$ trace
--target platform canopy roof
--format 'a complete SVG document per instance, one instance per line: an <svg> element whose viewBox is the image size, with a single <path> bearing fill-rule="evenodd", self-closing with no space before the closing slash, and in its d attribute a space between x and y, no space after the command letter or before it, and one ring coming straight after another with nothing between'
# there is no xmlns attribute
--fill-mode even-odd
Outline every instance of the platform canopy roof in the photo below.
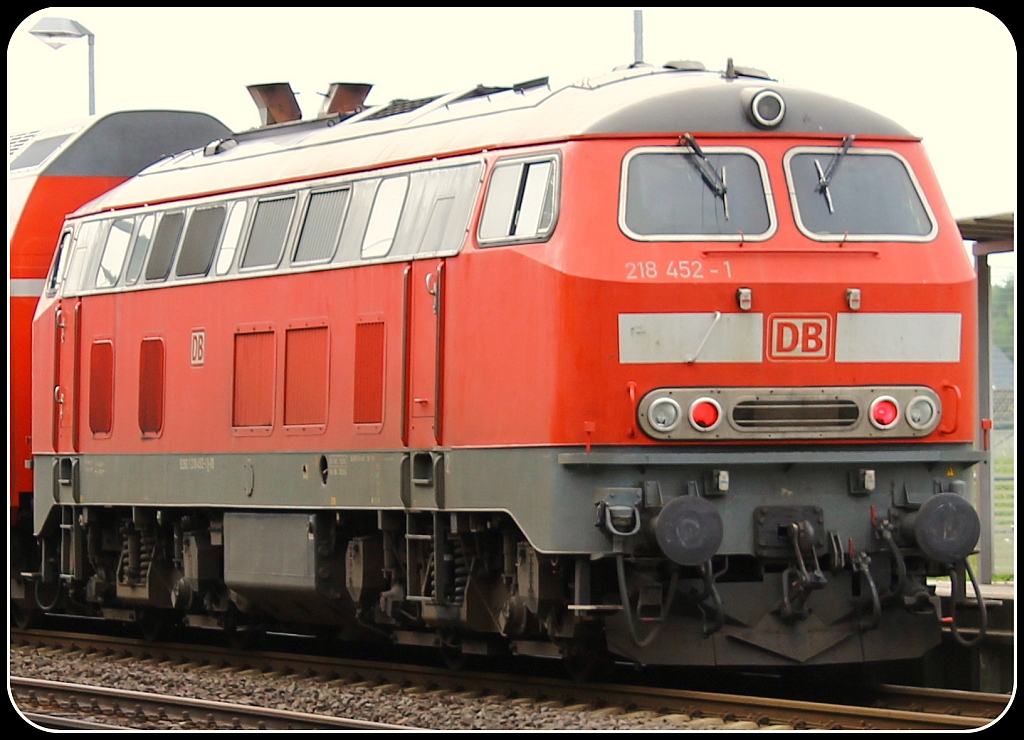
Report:
<svg viewBox="0 0 1024 740"><path fill-rule="evenodd" d="M1013 251L1014 226L1014 213L1007 213L990 216L967 218L958 220L958 224L963 240L976 241L975 254L984 254Z"/></svg>

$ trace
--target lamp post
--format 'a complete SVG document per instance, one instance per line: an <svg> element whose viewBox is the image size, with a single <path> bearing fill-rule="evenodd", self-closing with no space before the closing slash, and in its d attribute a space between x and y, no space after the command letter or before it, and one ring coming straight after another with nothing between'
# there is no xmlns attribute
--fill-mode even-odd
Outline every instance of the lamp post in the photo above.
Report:
<svg viewBox="0 0 1024 740"><path fill-rule="evenodd" d="M79 38L88 37L88 72L89 94L89 115L95 115L95 61L94 57L95 43L95 35L75 20L60 18L43 18L28 32L56 50Z"/></svg>

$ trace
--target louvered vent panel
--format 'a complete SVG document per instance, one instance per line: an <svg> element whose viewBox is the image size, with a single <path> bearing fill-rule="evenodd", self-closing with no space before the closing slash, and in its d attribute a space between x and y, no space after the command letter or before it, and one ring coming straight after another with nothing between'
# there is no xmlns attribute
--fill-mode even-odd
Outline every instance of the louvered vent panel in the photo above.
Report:
<svg viewBox="0 0 1024 740"><path fill-rule="evenodd" d="M289 425L324 425L327 420L328 376L328 327L314 327L288 330L286 334L285 397L284 424Z"/></svg>
<svg viewBox="0 0 1024 740"><path fill-rule="evenodd" d="M113 344L109 341L97 341L92 344L90 355L90 376L89 417L91 431L95 434L109 434L112 428L113 396Z"/></svg>
<svg viewBox="0 0 1024 740"><path fill-rule="evenodd" d="M383 410L385 326L382 320L357 324L355 350L354 399L353 421L357 424L380 424L383 420Z"/></svg>
<svg viewBox="0 0 1024 740"><path fill-rule="evenodd" d="M164 382L165 378L164 355L164 341L159 338L149 338L142 341L140 355L139 392L139 412L138 417L140 429L144 435L156 435L162 431L164 418Z"/></svg>
<svg viewBox="0 0 1024 740"><path fill-rule="evenodd" d="M274 331L241 333L235 335L234 362L233 425L239 427L271 426L273 422L274 356Z"/></svg>

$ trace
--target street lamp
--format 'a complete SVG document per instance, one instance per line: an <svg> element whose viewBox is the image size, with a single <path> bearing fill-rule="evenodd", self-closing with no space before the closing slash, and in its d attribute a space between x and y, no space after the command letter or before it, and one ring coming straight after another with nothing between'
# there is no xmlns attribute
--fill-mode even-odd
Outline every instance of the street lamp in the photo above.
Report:
<svg viewBox="0 0 1024 740"><path fill-rule="evenodd" d="M95 40L95 35L75 20L61 18L43 18L28 32L54 49L58 49L75 40L84 37L88 37L88 71L89 93L89 115L95 115L95 62L94 58Z"/></svg>

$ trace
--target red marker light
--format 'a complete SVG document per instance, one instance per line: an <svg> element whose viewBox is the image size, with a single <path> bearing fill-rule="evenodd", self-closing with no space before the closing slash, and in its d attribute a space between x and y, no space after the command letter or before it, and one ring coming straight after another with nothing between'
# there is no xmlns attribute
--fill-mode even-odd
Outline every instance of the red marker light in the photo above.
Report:
<svg viewBox="0 0 1024 740"><path fill-rule="evenodd" d="M895 424L899 415L899 411L895 402L888 398L880 398L875 401L871 409L871 416L872 420L877 427L885 429L890 427Z"/></svg>
<svg viewBox="0 0 1024 740"><path fill-rule="evenodd" d="M718 424L721 414L721 410L718 404L710 399L704 398L696 401L691 405L689 415L691 424L697 429L701 431L709 430L713 428Z"/></svg>

